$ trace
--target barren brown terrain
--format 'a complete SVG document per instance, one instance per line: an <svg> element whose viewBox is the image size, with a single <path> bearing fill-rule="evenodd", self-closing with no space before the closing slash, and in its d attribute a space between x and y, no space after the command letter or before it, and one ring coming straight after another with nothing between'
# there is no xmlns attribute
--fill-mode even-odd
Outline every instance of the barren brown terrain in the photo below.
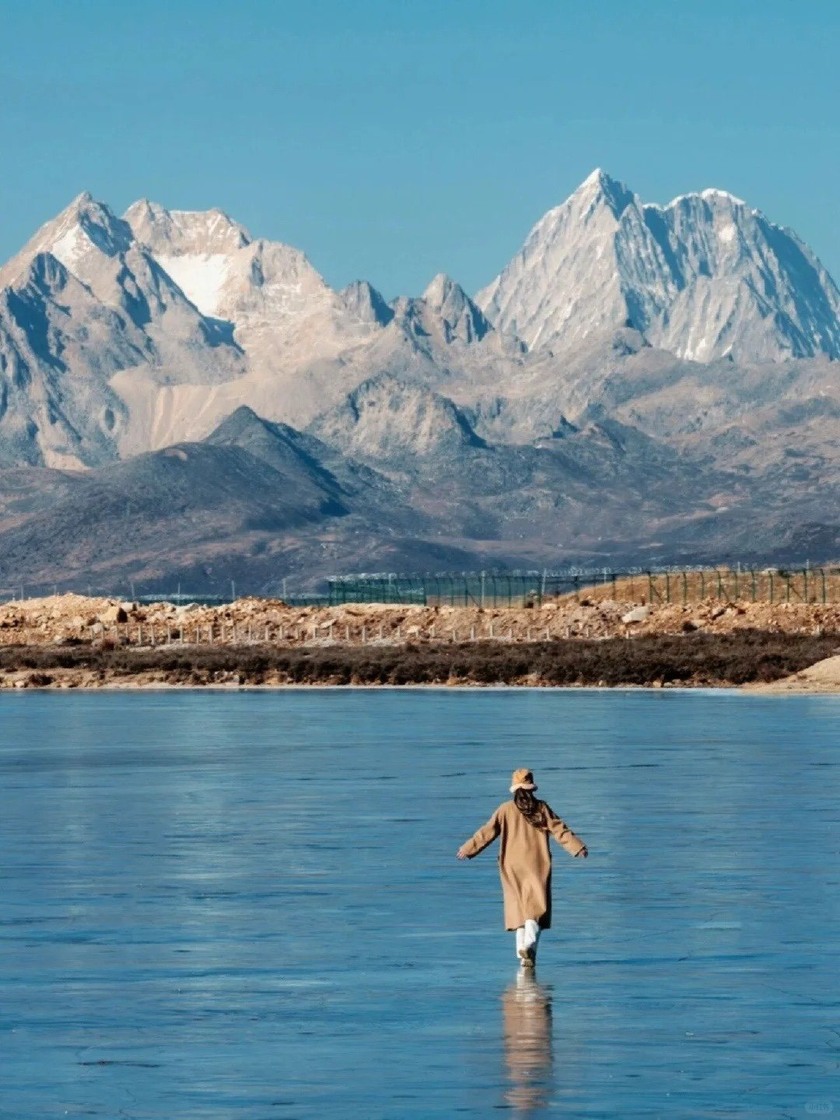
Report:
<svg viewBox="0 0 840 1120"><path fill-rule="evenodd" d="M840 602L776 602L711 597L688 602L648 602L650 589L643 580L629 581L529 607L498 608L357 604L326 607L292 607L279 600L245 598L220 606L158 604L146 605L69 595L9 602L0 606L0 688L165 685L280 685L285 683L380 684L442 683L446 684L745 685L766 688L832 691L840 685Z"/></svg>

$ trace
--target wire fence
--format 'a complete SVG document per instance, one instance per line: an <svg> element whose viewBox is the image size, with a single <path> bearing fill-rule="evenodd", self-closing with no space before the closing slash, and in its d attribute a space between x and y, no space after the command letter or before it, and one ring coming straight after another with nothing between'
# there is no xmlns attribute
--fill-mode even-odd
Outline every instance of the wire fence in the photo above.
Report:
<svg viewBox="0 0 840 1120"><path fill-rule="evenodd" d="M709 599L777 603L840 603L840 567L805 567L795 568L734 568L577 569L530 571L403 574L390 573L347 575L328 579L326 594L292 593L280 597L291 607L324 607L355 603L508 608L540 606L544 601L566 596L596 600L610 599L650 604L679 603L684 605ZM213 606L229 604L238 598L233 585L229 595L181 592L125 595L125 599L142 604L161 602ZM25 585L0 588L0 602L29 598ZM117 592L87 587L76 593L109 598L122 598Z"/></svg>
<svg viewBox="0 0 840 1120"><path fill-rule="evenodd" d="M635 570L591 570L413 575L390 574L347 576L329 580L328 604L379 603L491 607L516 607L539 605L546 599L568 596L650 603L691 603L710 599L778 603L840 603L840 568L806 568L796 569L769 568L757 569L732 568Z"/></svg>

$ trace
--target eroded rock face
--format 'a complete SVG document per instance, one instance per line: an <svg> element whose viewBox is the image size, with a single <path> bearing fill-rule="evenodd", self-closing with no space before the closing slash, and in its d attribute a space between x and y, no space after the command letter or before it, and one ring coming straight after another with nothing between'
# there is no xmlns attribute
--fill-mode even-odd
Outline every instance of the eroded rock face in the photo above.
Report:
<svg viewBox="0 0 840 1120"><path fill-rule="evenodd" d="M623 184L597 169L565 203L546 214L532 230L524 246L507 268L475 298L496 328L517 334L532 348L571 349L586 338L626 324L641 332L650 344L687 360L707 362L726 357L753 362L795 357L840 356L840 292L814 255L792 232L781 228L728 192L714 189L681 196L664 207L645 203Z"/></svg>
<svg viewBox="0 0 840 1120"><path fill-rule="evenodd" d="M0 544L20 571L38 567L42 586L66 577L70 560L50 569L55 542L84 527L90 551L102 536L113 538L116 512L126 521L119 538L144 545L110 560L106 587L115 587L139 554L157 556L173 525L158 530L130 478L81 480L79 472L128 459L158 479L154 509L173 515L192 507L182 491L205 491L218 469L216 541L246 564L251 587L269 587L245 540L250 532L284 534L319 521L301 566L324 563L317 575L367 566L372 552L406 567L482 567L489 552L500 565L530 564L557 563L591 554L638 555L653 541L696 559L770 549L784 537L784 557L832 557L837 528L828 516L840 477L839 292L814 256L796 237L724 191L704 191L653 207L600 170L537 224L522 251L474 301L447 275L437 274L420 297L387 300L364 280L335 292L298 248L257 238L221 211L172 211L144 199L120 217L85 193L41 229L0 272L0 469L54 467L55 475L30 474L25 501L18 475L0 486ZM294 484L275 486L276 505L262 500L271 487L262 450L240 466L220 464L219 437L244 410L270 433L272 467L295 458ZM139 455L164 448L191 462L190 486ZM183 543L183 525L174 534L199 568L207 561L200 533ZM90 560L78 554L67 585ZM37 523L29 537L22 522L33 513ZM217 450L184 449L205 439ZM249 454L267 441L252 435ZM364 509L363 524L344 516ZM260 494L257 510L242 497Z"/></svg>
<svg viewBox="0 0 840 1120"><path fill-rule="evenodd" d="M305 425L382 372L436 391L445 384L454 404L495 420L498 434L514 431L527 442L598 400L605 359L633 364L631 397L645 392L651 369L660 381L661 353L672 358L664 378L671 385L689 374L678 362L736 361L749 367L790 358L840 357L840 293L814 255L793 235L723 190L684 195L664 207L645 204L624 185L597 170L567 201L541 218L516 258L473 302L455 281L439 273L420 298L387 301L361 280L339 292L331 289L300 250L257 238L221 211L174 211L144 199L120 217L85 193L40 229L18 255L0 269L0 462L87 466L188 439L201 439L240 405L247 405L269 420ZM631 341L616 348L621 331Z"/></svg>

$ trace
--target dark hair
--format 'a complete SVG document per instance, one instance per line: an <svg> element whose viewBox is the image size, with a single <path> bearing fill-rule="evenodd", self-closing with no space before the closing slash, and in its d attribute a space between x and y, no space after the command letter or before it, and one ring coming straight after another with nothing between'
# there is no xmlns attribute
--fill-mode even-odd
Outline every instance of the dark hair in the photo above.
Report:
<svg viewBox="0 0 840 1120"><path fill-rule="evenodd" d="M543 802L535 798L532 791L519 788L514 793L513 801L517 808L531 825L542 831L547 831Z"/></svg>

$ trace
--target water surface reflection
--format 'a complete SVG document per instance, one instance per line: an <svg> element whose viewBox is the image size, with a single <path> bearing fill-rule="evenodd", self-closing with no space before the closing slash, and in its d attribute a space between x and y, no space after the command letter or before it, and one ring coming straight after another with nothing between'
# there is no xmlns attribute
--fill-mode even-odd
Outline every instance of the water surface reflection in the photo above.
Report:
<svg viewBox="0 0 840 1120"><path fill-rule="evenodd" d="M551 986L541 984L533 973L522 970L502 996L504 1048L506 1072L505 1103L514 1110L517 1117L527 1118L538 1115L548 1104L552 1094L553 1084L552 992Z"/></svg>

